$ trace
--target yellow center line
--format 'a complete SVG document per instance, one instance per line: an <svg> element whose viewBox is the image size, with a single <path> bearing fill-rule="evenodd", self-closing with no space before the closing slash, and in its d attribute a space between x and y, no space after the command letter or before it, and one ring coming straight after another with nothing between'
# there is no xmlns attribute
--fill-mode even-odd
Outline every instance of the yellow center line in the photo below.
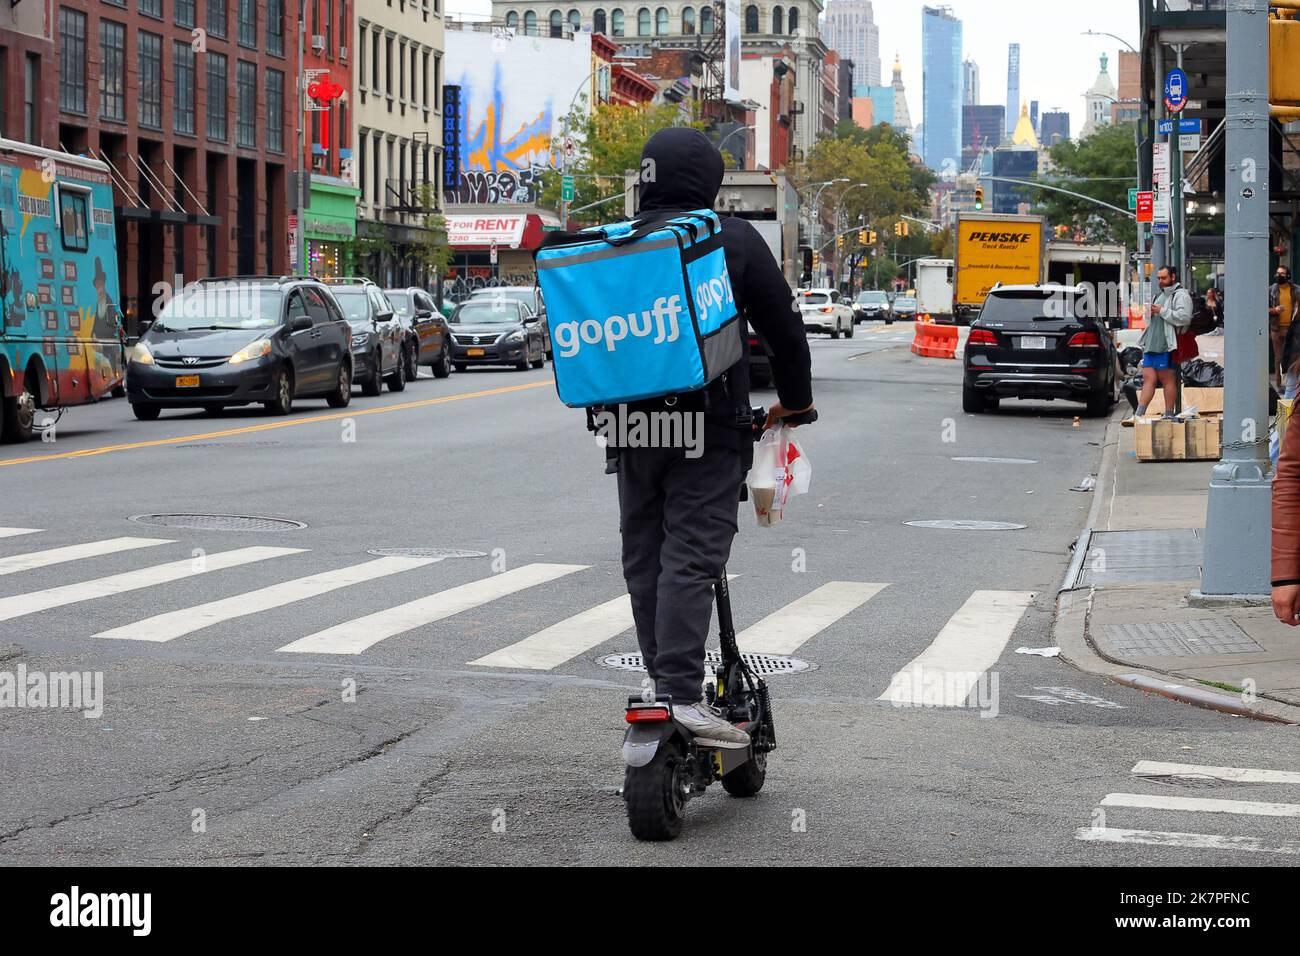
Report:
<svg viewBox="0 0 1300 956"><path fill-rule="evenodd" d="M198 434L105 446L74 451L10 459L0 459L0 467L19 464L91 456L115 452L171 445L209 439L222 438L283 428L431 406L462 400L500 395L549 386L553 387L553 378L542 381L455 394L435 398L356 410L348 410L306 418L292 419Z"/></svg>

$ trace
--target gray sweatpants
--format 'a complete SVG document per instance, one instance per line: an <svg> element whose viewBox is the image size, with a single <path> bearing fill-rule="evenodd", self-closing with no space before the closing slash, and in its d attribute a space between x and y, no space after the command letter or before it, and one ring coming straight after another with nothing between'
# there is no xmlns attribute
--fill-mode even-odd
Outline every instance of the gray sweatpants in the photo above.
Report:
<svg viewBox="0 0 1300 956"><path fill-rule="evenodd" d="M623 563L640 649L658 694L670 694L676 703L693 703L702 697L705 646L710 625L714 582L724 569L737 528L738 494L744 475L741 451L707 443L703 456L687 459L684 449L637 448L620 450L618 473Z"/></svg>

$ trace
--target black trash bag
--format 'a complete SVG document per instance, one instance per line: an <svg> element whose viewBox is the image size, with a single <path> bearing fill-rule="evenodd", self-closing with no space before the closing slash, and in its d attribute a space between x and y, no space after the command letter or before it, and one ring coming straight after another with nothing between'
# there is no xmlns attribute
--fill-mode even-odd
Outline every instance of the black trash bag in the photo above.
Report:
<svg viewBox="0 0 1300 956"><path fill-rule="evenodd" d="M1124 370L1129 372L1140 367L1142 356L1142 350L1138 347L1132 346L1124 349L1119 353L1120 362Z"/></svg>
<svg viewBox="0 0 1300 956"><path fill-rule="evenodd" d="M1198 358L1193 358L1181 364L1181 375L1184 385L1192 387L1211 387L1222 388L1224 383L1224 375L1222 366L1216 363L1208 362Z"/></svg>

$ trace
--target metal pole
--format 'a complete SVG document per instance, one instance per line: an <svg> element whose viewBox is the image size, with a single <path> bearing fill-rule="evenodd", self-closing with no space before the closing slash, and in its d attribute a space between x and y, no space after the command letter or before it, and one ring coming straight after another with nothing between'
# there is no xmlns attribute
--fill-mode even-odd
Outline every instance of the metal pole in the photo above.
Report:
<svg viewBox="0 0 1300 956"><path fill-rule="evenodd" d="M1164 44L1157 39L1155 49L1155 72L1156 96L1158 101L1157 120L1168 119L1168 112L1163 101L1163 96L1160 91L1165 77ZM1152 276L1168 262L1168 249L1169 237L1168 233L1156 233L1153 224L1151 254ZM1152 144L1158 141L1153 129ZM1151 282L1150 278L1143 276L1143 282ZM1172 218L1172 207L1170 213Z"/></svg>
<svg viewBox="0 0 1300 956"><path fill-rule="evenodd" d="M1185 272L1186 258L1185 252L1186 242L1184 233L1186 226L1185 202L1182 178L1183 168L1181 144L1181 135L1176 128L1181 112L1175 119L1175 131L1169 135L1171 168L1171 205L1170 248L1169 259L1177 268L1179 281L1190 289L1190 284ZM1179 43L1174 45L1179 70L1183 68L1183 58L1186 44Z"/></svg>
<svg viewBox="0 0 1300 956"><path fill-rule="evenodd" d="M1225 179L1227 288L1225 306L1233 315L1225 324L1225 403L1222 458L1211 473L1206 527L1201 595L1267 595L1270 583L1271 489L1268 446L1269 424L1266 396L1269 220L1268 0L1235 0L1227 12L1226 174Z"/></svg>
<svg viewBox="0 0 1300 956"><path fill-rule="evenodd" d="M305 17L299 22L298 35L298 64L299 70L297 78L297 167L296 186L297 192L294 203L298 226L295 240L297 264L296 274L305 275L309 274L306 259L305 218L302 199L304 168L303 156L305 148L304 136L305 132L304 114L305 110L304 90L305 82L305 71L302 66L305 55L305 36L306 24Z"/></svg>

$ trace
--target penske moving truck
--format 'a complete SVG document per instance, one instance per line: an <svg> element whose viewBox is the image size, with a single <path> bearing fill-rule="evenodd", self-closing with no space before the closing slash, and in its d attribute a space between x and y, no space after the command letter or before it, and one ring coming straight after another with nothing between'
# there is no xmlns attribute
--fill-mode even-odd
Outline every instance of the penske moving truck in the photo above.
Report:
<svg viewBox="0 0 1300 956"><path fill-rule="evenodd" d="M961 212L958 216L954 241L955 261L953 289L953 318L958 325L969 325L978 314L990 289L995 285L1031 285L1045 280L1045 250L1049 229L1043 216Z"/></svg>

